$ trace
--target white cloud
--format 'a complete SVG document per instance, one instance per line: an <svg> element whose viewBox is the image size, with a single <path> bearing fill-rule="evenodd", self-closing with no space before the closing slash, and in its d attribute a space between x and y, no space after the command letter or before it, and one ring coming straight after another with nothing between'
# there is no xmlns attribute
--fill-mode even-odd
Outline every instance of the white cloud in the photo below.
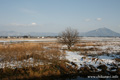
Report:
<svg viewBox="0 0 120 80"><path fill-rule="evenodd" d="M13 23L12 23L9 25L16 26L25 26L25 24Z"/></svg>
<svg viewBox="0 0 120 80"><path fill-rule="evenodd" d="M12 23L8 25L14 26L25 27L34 26L38 25L34 22L30 24L25 24L13 23Z"/></svg>
<svg viewBox="0 0 120 80"><path fill-rule="evenodd" d="M86 22L89 22L91 20L89 19L85 19Z"/></svg>
<svg viewBox="0 0 120 80"><path fill-rule="evenodd" d="M98 18L95 20L100 21L102 20L102 18Z"/></svg>
<svg viewBox="0 0 120 80"><path fill-rule="evenodd" d="M32 25L37 25L37 24L33 22Z"/></svg>

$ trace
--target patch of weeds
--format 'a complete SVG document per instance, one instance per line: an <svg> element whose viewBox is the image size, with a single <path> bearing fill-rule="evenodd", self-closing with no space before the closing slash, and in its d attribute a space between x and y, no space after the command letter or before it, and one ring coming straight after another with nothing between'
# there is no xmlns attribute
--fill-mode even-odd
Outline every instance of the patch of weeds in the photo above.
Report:
<svg viewBox="0 0 120 80"><path fill-rule="evenodd" d="M115 58L116 61L120 62L120 58Z"/></svg>
<svg viewBox="0 0 120 80"><path fill-rule="evenodd" d="M107 66L105 65L99 65L97 68L102 70L102 72L106 72L107 70Z"/></svg>

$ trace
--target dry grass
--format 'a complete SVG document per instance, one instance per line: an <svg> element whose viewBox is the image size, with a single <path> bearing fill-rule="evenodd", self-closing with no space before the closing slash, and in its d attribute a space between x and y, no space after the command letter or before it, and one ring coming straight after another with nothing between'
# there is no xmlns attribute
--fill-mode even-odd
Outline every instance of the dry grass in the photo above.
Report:
<svg viewBox="0 0 120 80"><path fill-rule="evenodd" d="M49 47L51 49L46 49L44 48L48 45L49 46L47 42L47 44L43 43L19 43L15 44L11 44L5 45L0 45L0 57L1 55L4 59L3 58L4 62L6 60L7 61L16 59L14 60L18 60L27 59L31 57L35 59L36 59L40 58L41 60L41 56L44 57L46 57L46 54L50 55L48 56L55 55L57 56L57 58L59 57L56 55L59 55L59 56L63 53L60 53L59 49L60 48L56 46L58 45L54 45L53 47L53 45Z"/></svg>
<svg viewBox="0 0 120 80"><path fill-rule="evenodd" d="M7 62L16 61L20 61L27 60L31 58L34 59L33 64L38 63L36 62L41 62L45 64L50 63L59 63L60 61L65 59L64 57L64 53L62 52L60 52L58 45L54 43L19 43L15 44L10 44L4 45L0 45L0 60L1 58L0 62ZM23 62L22 61L23 67L25 63L26 65L30 63L26 62L28 63L25 62ZM48 47L49 45L49 49Z"/></svg>
<svg viewBox="0 0 120 80"><path fill-rule="evenodd" d="M120 62L120 58L115 58L116 61Z"/></svg>
<svg viewBox="0 0 120 80"><path fill-rule="evenodd" d="M91 46L99 46L103 45L103 44L99 42L100 43L94 42L87 42L83 43L79 43L74 46L76 46L80 47Z"/></svg>
<svg viewBox="0 0 120 80"><path fill-rule="evenodd" d="M17 44L11 44L3 46L0 47L0 54L3 58L3 61L20 60L26 59L29 57L27 56L34 55L35 55L38 50L39 52L37 54L41 53L40 52L40 51L44 51L44 48L42 47L43 45L42 44L38 44L24 43L21 43Z"/></svg>
<svg viewBox="0 0 120 80"><path fill-rule="evenodd" d="M1 78L7 80L20 79L37 79L35 78L41 79L42 77L57 76L63 75L66 74L72 74L77 72L77 69L76 69L71 66L65 64L65 62L61 62L61 63L54 65L56 64L52 65L54 64L42 65L41 65L33 67L26 67L13 69L9 68L0 69L0 73L1 71L0 76L1 77L3 77Z"/></svg>
<svg viewBox="0 0 120 80"><path fill-rule="evenodd" d="M22 62L21 66L23 67L21 68L17 67L14 69L7 66L4 66L4 68L0 69L0 77L6 78L7 77L11 78L12 79L17 79L15 78L21 79L25 79L23 78L30 79L37 77L46 76L56 75L60 75L61 73L59 69L56 65L58 65L62 63L65 64L65 56L64 52L61 52L57 43L19 43L15 44L17 43L13 43L11 44L5 44L7 45L0 44L0 57L1 61L0 62L2 63L15 61L19 62L20 61ZM32 62L33 66L28 66L32 63L30 62L24 62L24 60L27 60L31 58L35 60ZM44 64L34 65L37 63L38 63L41 62ZM19 65L21 64L16 64Z"/></svg>
<svg viewBox="0 0 120 80"><path fill-rule="evenodd" d="M77 71L77 66L75 67L68 65L66 63L65 57L64 50L61 50L61 44L60 44L53 42L34 43L28 42L30 43L22 42L24 43L20 43L4 44L0 44L0 63L10 62L15 61L22 61L27 60L31 58L35 60L31 63L33 64L33 66L29 66L29 65L31 62L23 62L22 67L23 68L16 67L18 68L13 69L7 66L4 67L6 68L0 69L0 77L4 78L5 79L31 79L38 78L42 76L51 76L65 74L76 73ZM105 44L93 42L88 42L84 43L79 43L75 45L75 46L70 49L73 51L81 51L85 52L85 55L90 54L90 51L99 51L101 50L97 47L95 46L103 46L108 43L105 43ZM80 71L84 72L82 73L87 73L88 70L89 71L88 67L84 67L86 68L81 68ZM86 48L82 48L80 47L85 47L88 46L92 46L94 47ZM41 62L44 64L34 65L37 63L38 63ZM99 53L99 55L105 54L107 53ZM93 58L92 60L97 62L97 60ZM83 57L84 60L87 57ZM119 59L116 59L116 61L119 61ZM75 66L73 63L71 64ZM94 56L93 54L90 55ZM19 65L19 64L20 63L16 64ZM79 47L81 48L78 48ZM64 52L61 52L62 51ZM96 54L95 55L96 57Z"/></svg>

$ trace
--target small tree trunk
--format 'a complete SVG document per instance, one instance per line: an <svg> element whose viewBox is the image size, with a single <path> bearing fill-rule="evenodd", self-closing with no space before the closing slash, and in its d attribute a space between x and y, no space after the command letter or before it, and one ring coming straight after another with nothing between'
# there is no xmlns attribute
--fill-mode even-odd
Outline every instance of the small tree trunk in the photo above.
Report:
<svg viewBox="0 0 120 80"><path fill-rule="evenodd" d="M71 45L68 45L68 50L72 49L71 48Z"/></svg>

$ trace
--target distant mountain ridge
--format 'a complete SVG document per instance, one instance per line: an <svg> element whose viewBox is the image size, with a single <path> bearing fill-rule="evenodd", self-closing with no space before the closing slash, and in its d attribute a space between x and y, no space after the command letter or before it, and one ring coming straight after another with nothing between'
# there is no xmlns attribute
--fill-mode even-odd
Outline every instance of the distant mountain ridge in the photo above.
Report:
<svg viewBox="0 0 120 80"><path fill-rule="evenodd" d="M0 31L0 36L19 36L23 35L23 33L12 31Z"/></svg>
<svg viewBox="0 0 120 80"><path fill-rule="evenodd" d="M34 32L24 33L12 31L0 31L0 36L57 36L57 33L53 33L47 32L49 33L45 32L40 32L42 33L38 32Z"/></svg>
<svg viewBox="0 0 120 80"><path fill-rule="evenodd" d="M109 29L104 27L105 28L101 28L94 30L93 30L83 33L80 34L80 36L87 36L90 37L88 36L99 37L120 37L120 33L115 32Z"/></svg>
<svg viewBox="0 0 120 80"><path fill-rule="evenodd" d="M84 36L88 37L92 36L90 37L120 37L120 33L115 32L109 29L104 27L105 28L100 28L95 30L87 31L89 32L80 33L80 36ZM58 33L42 32L34 32L24 33L12 31L0 31L0 36L25 36L25 35L29 36L27 35L32 36L58 36Z"/></svg>

